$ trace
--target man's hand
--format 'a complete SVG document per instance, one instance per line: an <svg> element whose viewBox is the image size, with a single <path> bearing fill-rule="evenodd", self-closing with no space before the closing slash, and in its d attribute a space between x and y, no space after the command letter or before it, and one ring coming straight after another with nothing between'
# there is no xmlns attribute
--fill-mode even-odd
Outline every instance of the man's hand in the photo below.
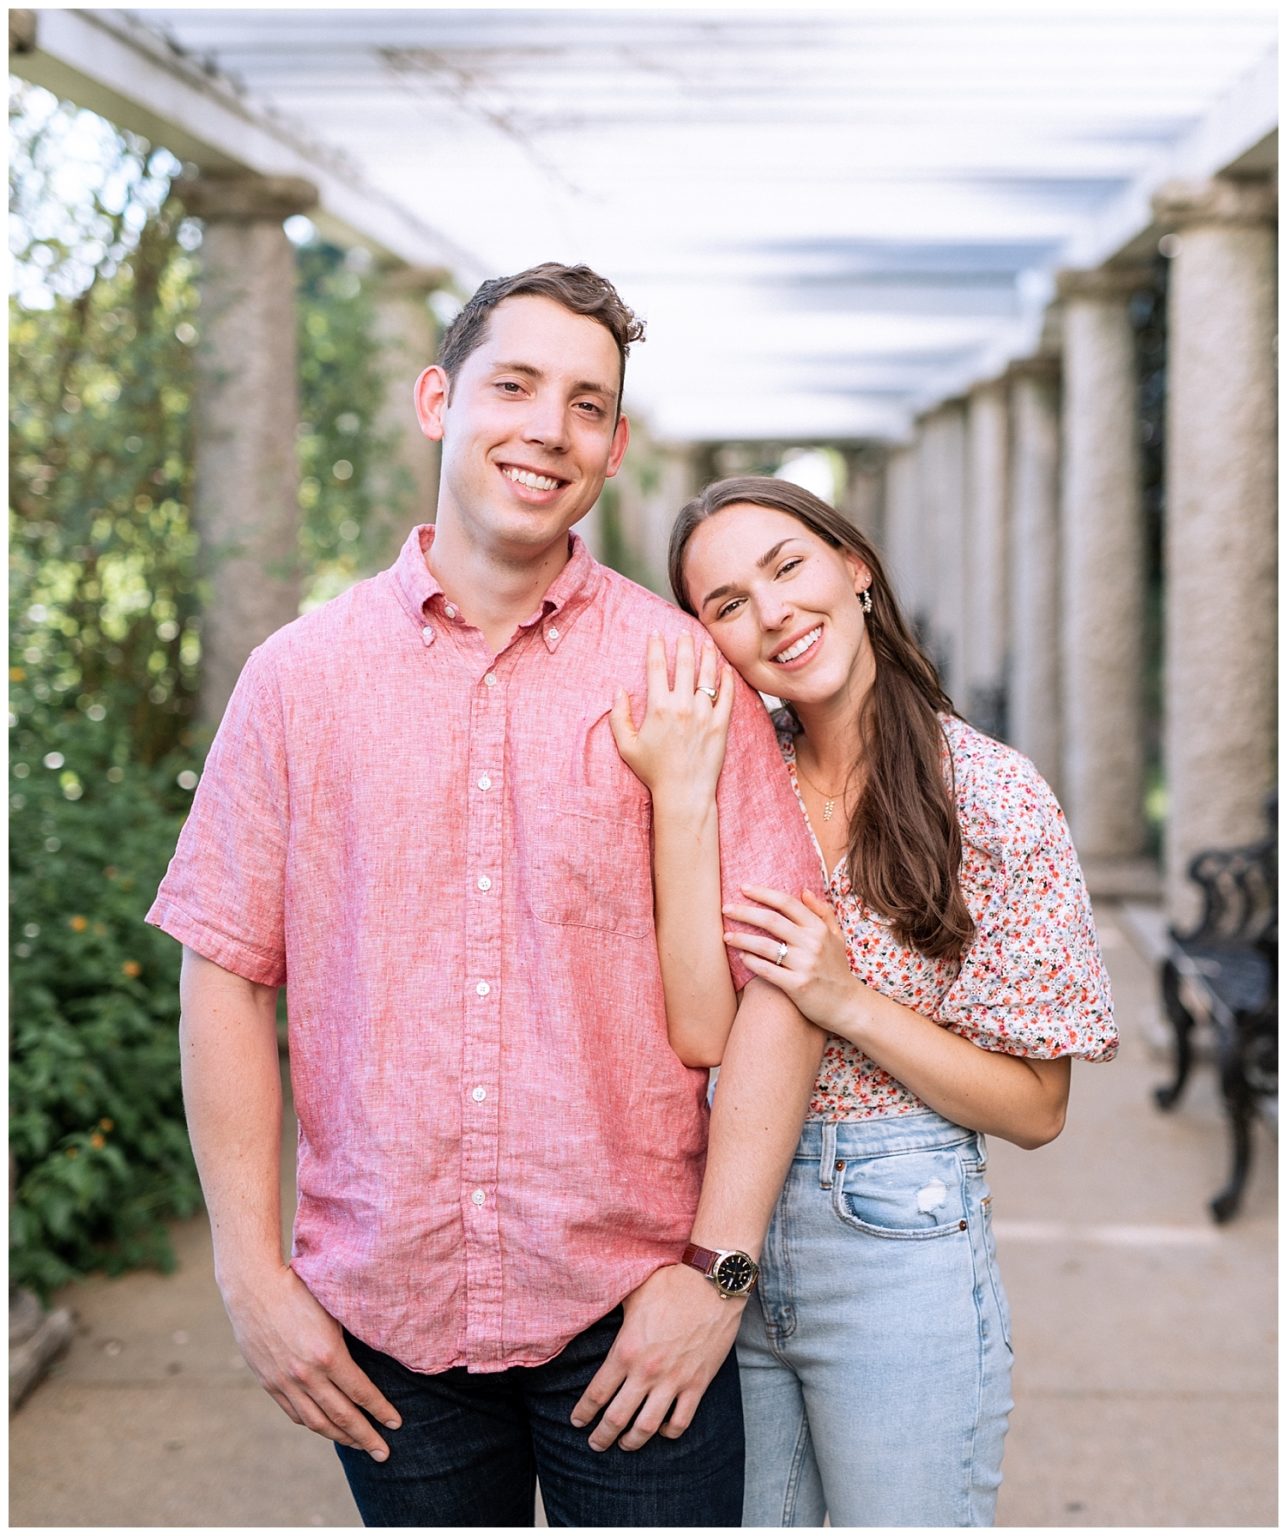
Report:
<svg viewBox="0 0 1287 1536"><path fill-rule="evenodd" d="M676 1439L689 1427L705 1390L723 1362L735 1339L745 1301L722 1298L708 1279L689 1266L673 1265L658 1270L622 1301L625 1319L608 1355L572 1412L572 1424L582 1428L603 1408L602 1417L588 1440L593 1450L604 1451L617 1441L623 1450L638 1450L656 1433Z"/></svg>
<svg viewBox="0 0 1287 1536"><path fill-rule="evenodd" d="M378 1462L388 1458L387 1444L358 1409L364 1408L389 1429L399 1428L402 1420L395 1409L351 1358L338 1323L321 1306L291 1268L283 1266L234 1299L224 1298L239 1349L262 1386L294 1422L338 1443L368 1452Z"/></svg>

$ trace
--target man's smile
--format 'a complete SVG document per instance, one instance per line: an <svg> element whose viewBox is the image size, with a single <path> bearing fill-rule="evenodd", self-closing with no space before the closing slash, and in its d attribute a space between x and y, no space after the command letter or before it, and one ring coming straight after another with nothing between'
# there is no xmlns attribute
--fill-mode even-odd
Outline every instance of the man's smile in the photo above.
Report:
<svg viewBox="0 0 1287 1536"><path fill-rule="evenodd" d="M532 490L548 492L560 489L569 482L561 478L519 465L503 464L499 466L502 474L512 482Z"/></svg>

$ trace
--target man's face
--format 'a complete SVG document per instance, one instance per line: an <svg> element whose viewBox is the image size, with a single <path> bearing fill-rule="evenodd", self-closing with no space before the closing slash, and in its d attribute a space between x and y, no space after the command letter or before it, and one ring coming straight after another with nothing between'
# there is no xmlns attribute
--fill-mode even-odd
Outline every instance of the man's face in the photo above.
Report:
<svg viewBox="0 0 1287 1536"><path fill-rule="evenodd" d="M438 521L449 520L479 548L518 561L538 559L593 507L606 477L616 474L629 438L628 422L617 414L620 361L615 341L606 327L542 296L520 295L503 300L491 314L485 336L450 381L436 365L422 373L416 389L417 410L424 435L442 442Z"/></svg>

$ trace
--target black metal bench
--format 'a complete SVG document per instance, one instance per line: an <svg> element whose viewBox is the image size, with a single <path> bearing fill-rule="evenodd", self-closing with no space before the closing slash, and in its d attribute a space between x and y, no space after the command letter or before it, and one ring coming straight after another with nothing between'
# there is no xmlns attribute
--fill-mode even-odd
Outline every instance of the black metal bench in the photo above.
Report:
<svg viewBox="0 0 1287 1536"><path fill-rule="evenodd" d="M1251 1125L1261 1099L1278 1094L1277 1003L1277 829L1275 796L1268 805L1270 831L1261 842L1241 848L1207 851L1192 859L1188 873L1202 890L1204 909L1192 931L1170 930L1171 949L1161 966L1161 991L1176 1041L1176 1073L1173 1082L1154 1090L1160 1108L1172 1109L1184 1089L1193 1060L1193 1029L1202 1020L1213 1032L1222 1095L1231 1130L1232 1168L1228 1183L1209 1203L1216 1222L1227 1222L1238 1209L1251 1161Z"/></svg>

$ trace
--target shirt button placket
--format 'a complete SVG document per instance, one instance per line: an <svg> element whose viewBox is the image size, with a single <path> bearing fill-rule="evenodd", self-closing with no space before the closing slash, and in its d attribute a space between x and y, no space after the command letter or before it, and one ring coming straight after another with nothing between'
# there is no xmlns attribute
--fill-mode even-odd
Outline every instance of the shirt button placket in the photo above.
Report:
<svg viewBox="0 0 1287 1536"><path fill-rule="evenodd" d="M495 664L479 678L471 704L468 785L465 801L468 893L465 941L466 982L461 1195L465 1215L464 1250L467 1285L466 1343L471 1363L493 1359L501 1332L502 1298L500 1201L497 1196L501 1164L499 1142L500 1044L506 996L502 981L501 933L505 884L501 841L504 801L496 766L506 761L506 690Z"/></svg>

